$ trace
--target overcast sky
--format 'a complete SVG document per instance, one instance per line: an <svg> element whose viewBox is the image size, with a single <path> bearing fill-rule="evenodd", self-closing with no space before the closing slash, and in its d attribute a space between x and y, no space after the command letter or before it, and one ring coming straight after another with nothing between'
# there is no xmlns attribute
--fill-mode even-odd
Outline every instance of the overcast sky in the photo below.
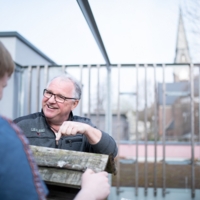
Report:
<svg viewBox="0 0 200 200"><path fill-rule="evenodd" d="M191 18L187 18L186 13L199 13L200 4L200 0L104 0L88 0L98 27L108 55L110 60L111 64L157 63L173 63L175 55L178 24L179 18L179 11L181 6L184 19L185 27L191 55L196 57L200 63L200 27L198 34L191 34L196 26L200 26L200 22L191 23ZM0 0L0 31L16 31L20 34L41 51L58 64L106 64L83 15L76 0ZM123 80L123 84L120 89L121 92L131 92L135 91L135 72L130 69L125 69L121 74L121 80ZM112 88L117 88L116 84L118 83L117 74L116 70L112 70ZM166 78L166 82L173 82L173 69L168 70ZM153 74L148 71L148 87L153 87ZM139 73L140 86L143 84L144 77L144 73ZM73 71L67 71L79 79L79 76L74 68ZM162 82L162 72L157 76L158 82ZM84 75L86 89L88 75ZM115 99L117 91L113 89L113 99ZM148 95L150 100L154 98L153 93ZM144 89L141 90L141 97L144 97ZM132 99L128 95L122 98L127 98ZM105 73L100 77L105 77ZM102 93L106 90L102 88ZM86 98L85 102L87 102L87 94ZM85 88L85 95L87 93Z"/></svg>
<svg viewBox="0 0 200 200"><path fill-rule="evenodd" d="M159 63L163 62L170 63L174 61L180 0L92 0L88 0L96 21L111 63L113 64L120 63ZM16 31L29 41L58 64L104 64L105 62L101 54L76 0L0 0L0 31Z"/></svg>

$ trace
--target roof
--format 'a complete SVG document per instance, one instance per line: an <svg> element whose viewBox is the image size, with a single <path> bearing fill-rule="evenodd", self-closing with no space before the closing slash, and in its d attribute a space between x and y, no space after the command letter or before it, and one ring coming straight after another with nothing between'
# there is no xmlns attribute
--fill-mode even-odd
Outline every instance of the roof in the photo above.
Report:
<svg viewBox="0 0 200 200"><path fill-rule="evenodd" d="M168 127L166 129L167 131L172 130L174 130L175 125L174 120L172 120Z"/></svg>
<svg viewBox="0 0 200 200"><path fill-rule="evenodd" d="M55 62L43 53L37 48L27 40L21 35L17 32L0 32L0 37L16 37L18 39L34 51L42 57L52 64L56 64Z"/></svg>
<svg viewBox="0 0 200 200"><path fill-rule="evenodd" d="M165 84L166 92L187 92L187 89L189 85L189 82L185 81L183 82L166 83ZM162 83L158 83L158 103L159 105L163 105L163 94L162 85L163 85ZM178 98L181 98L178 96L167 96L166 94L165 105L173 105Z"/></svg>

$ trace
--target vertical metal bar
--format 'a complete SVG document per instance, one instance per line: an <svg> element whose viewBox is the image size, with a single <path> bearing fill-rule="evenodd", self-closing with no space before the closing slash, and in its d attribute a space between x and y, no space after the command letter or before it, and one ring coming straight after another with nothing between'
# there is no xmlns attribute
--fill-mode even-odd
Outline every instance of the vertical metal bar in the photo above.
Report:
<svg viewBox="0 0 200 200"><path fill-rule="evenodd" d="M62 65L62 72L65 73L65 65Z"/></svg>
<svg viewBox="0 0 200 200"><path fill-rule="evenodd" d="M158 195L157 194L157 136L158 132L157 119L157 88L156 71L156 66L154 63L154 196Z"/></svg>
<svg viewBox="0 0 200 200"><path fill-rule="evenodd" d="M198 115L199 123L198 122L199 126L199 146L200 144L200 66L198 66L199 68L199 111ZM200 155L200 154L199 153L199 155Z"/></svg>
<svg viewBox="0 0 200 200"><path fill-rule="evenodd" d="M31 99L32 87L32 83L31 85L32 81L32 66L29 66L28 69L28 82L29 80L28 85L28 114L32 113L31 112Z"/></svg>
<svg viewBox="0 0 200 200"><path fill-rule="evenodd" d="M28 113L25 113L25 109L26 110L24 106L26 104L24 103L25 97L25 93L24 95L25 91L25 87L26 89L24 82L25 84L25 71L24 69L20 75L20 114L19 116L25 115Z"/></svg>
<svg viewBox="0 0 200 200"><path fill-rule="evenodd" d="M14 119L15 118L18 116L19 112L20 105L19 104L20 100L19 96L20 98L19 86L19 82L20 80L18 74L19 76L20 69L19 71L16 65L15 68L13 75L14 87L13 103L13 111L12 115Z"/></svg>
<svg viewBox="0 0 200 200"><path fill-rule="evenodd" d="M106 94L107 104L105 121L106 129L107 133L112 136L112 114L111 99L111 66L107 66L107 89L106 87L107 91L106 91L107 93ZM111 183L111 176L110 174L109 179L110 185ZM119 151L118 152L119 154Z"/></svg>
<svg viewBox="0 0 200 200"><path fill-rule="evenodd" d="M90 118L90 113L91 109L90 111L91 101L91 65L88 65L88 112L87 117Z"/></svg>
<svg viewBox="0 0 200 200"><path fill-rule="evenodd" d="M37 83L36 89L36 93L37 95L36 96L37 100L36 105L36 109L37 113L39 110L39 106L40 102L39 104L40 98L40 67L38 64L37 69L37 81L36 85Z"/></svg>
<svg viewBox="0 0 200 200"><path fill-rule="evenodd" d="M83 82L82 78L83 70L83 65L80 65L80 84L82 91L83 94ZM82 116L82 108L83 102L83 98L81 98L80 101L80 109L79 113L80 111L80 116Z"/></svg>
<svg viewBox="0 0 200 200"><path fill-rule="evenodd" d="M119 156L120 146L120 127L121 129L120 124L120 69L121 67L118 63L118 94L117 109L117 136L118 150L118 154ZM118 171L117 176L117 189L116 191L118 196L120 193L120 159L118 156L117 163L117 167Z"/></svg>
<svg viewBox="0 0 200 200"><path fill-rule="evenodd" d="M100 103L100 95L99 97L100 89L99 79L100 81L99 77L100 79L99 73L100 65L97 65L97 104L96 119L96 123L97 127L100 127L100 118L99 120L100 116L100 105L99 107Z"/></svg>
<svg viewBox="0 0 200 200"><path fill-rule="evenodd" d="M200 65L198 65L199 69L199 111L198 115L199 123L198 122L199 130L199 141L198 139L199 145L198 143L199 147L200 147ZM200 155L200 148L199 149L199 157ZM199 159L200 161L200 156Z"/></svg>
<svg viewBox="0 0 200 200"><path fill-rule="evenodd" d="M22 83L21 76L21 70L19 70L19 72L17 74L17 89L18 93L17 97L18 95L17 103L18 107L16 115L14 117L16 118L22 115L20 115L21 113L21 106L22 108L21 104L20 99L21 101L21 95L22 91L21 88L22 90L21 85L21 81Z"/></svg>
<svg viewBox="0 0 200 200"><path fill-rule="evenodd" d="M145 94L145 111L144 115L145 123L145 174L144 172L145 178L145 196L147 195L148 187L148 161L147 159L148 155L147 151L148 145L147 146L148 140L147 125L147 64L145 64L145 92L144 90Z"/></svg>
<svg viewBox="0 0 200 200"><path fill-rule="evenodd" d="M112 134L112 113L111 98L111 66L107 66L107 92L106 97L107 95L107 101L106 116L105 120L106 128L107 134L108 132L111 136Z"/></svg>
<svg viewBox="0 0 200 200"><path fill-rule="evenodd" d="M138 174L139 176L138 165L138 90L139 92L138 87L138 63L136 66L136 155L135 170L135 195L138 196L138 176L139 178Z"/></svg>
<svg viewBox="0 0 200 200"><path fill-rule="evenodd" d="M165 104L166 104L165 100L166 102L166 98L165 94L166 96L165 80L165 64L162 65L163 73L163 86L162 84L163 88L162 87L163 91L163 114L162 129L162 133L163 149L163 167L162 171L163 185L162 193L163 197L165 197L166 191L165 192L166 188L166 177L165 170L166 172L165 167L166 167L165 162L165 133L166 135L165 131L166 115Z"/></svg>
<svg viewBox="0 0 200 200"><path fill-rule="evenodd" d="M44 74L45 86L45 88L48 82L49 76L49 70L48 65L45 65L44 68Z"/></svg>
<svg viewBox="0 0 200 200"><path fill-rule="evenodd" d="M191 111L191 195L193 199L195 196L195 171L194 154L194 87L193 70L193 64L190 64L190 85L191 93L190 91L191 105L190 107Z"/></svg>

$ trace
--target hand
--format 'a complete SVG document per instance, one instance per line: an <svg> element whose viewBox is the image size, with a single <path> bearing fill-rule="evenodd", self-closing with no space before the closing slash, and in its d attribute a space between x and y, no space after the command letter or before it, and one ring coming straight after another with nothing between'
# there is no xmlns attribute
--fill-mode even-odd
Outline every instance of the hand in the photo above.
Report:
<svg viewBox="0 0 200 200"><path fill-rule="evenodd" d="M100 200L104 199L109 195L110 191L110 186L108 182L108 173L104 171L103 172L95 173L90 169L87 169L85 173L82 176L81 190L75 199L76 200L82 199L93 200Z"/></svg>
<svg viewBox="0 0 200 200"><path fill-rule="evenodd" d="M61 135L65 135L68 136L72 135L76 135L77 133L84 134L89 126L90 125L88 125L84 123L69 121L65 121L61 126L57 134L56 135L56 140L59 140L61 137Z"/></svg>
<svg viewBox="0 0 200 200"><path fill-rule="evenodd" d="M96 144L100 141L102 134L98 129L94 128L91 126L87 124L79 122L69 121L65 121L61 126L57 134L56 135L56 141L58 141L61 137L63 135L68 136L72 135L76 135L77 133L84 134L87 138L90 144Z"/></svg>

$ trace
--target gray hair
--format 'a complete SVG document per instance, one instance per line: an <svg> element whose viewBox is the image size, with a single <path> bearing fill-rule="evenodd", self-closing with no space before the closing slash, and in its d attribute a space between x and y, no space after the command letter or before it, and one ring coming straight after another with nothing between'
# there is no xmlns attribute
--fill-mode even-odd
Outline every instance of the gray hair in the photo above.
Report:
<svg viewBox="0 0 200 200"><path fill-rule="evenodd" d="M68 74L62 74L60 75L59 75L55 77L48 82L47 87L48 87L51 82L55 79L59 78L60 80L67 81L71 81L74 85L74 90L75 88L74 93L75 97L73 98L80 99L81 99L82 90L81 87L80 82L72 76Z"/></svg>

